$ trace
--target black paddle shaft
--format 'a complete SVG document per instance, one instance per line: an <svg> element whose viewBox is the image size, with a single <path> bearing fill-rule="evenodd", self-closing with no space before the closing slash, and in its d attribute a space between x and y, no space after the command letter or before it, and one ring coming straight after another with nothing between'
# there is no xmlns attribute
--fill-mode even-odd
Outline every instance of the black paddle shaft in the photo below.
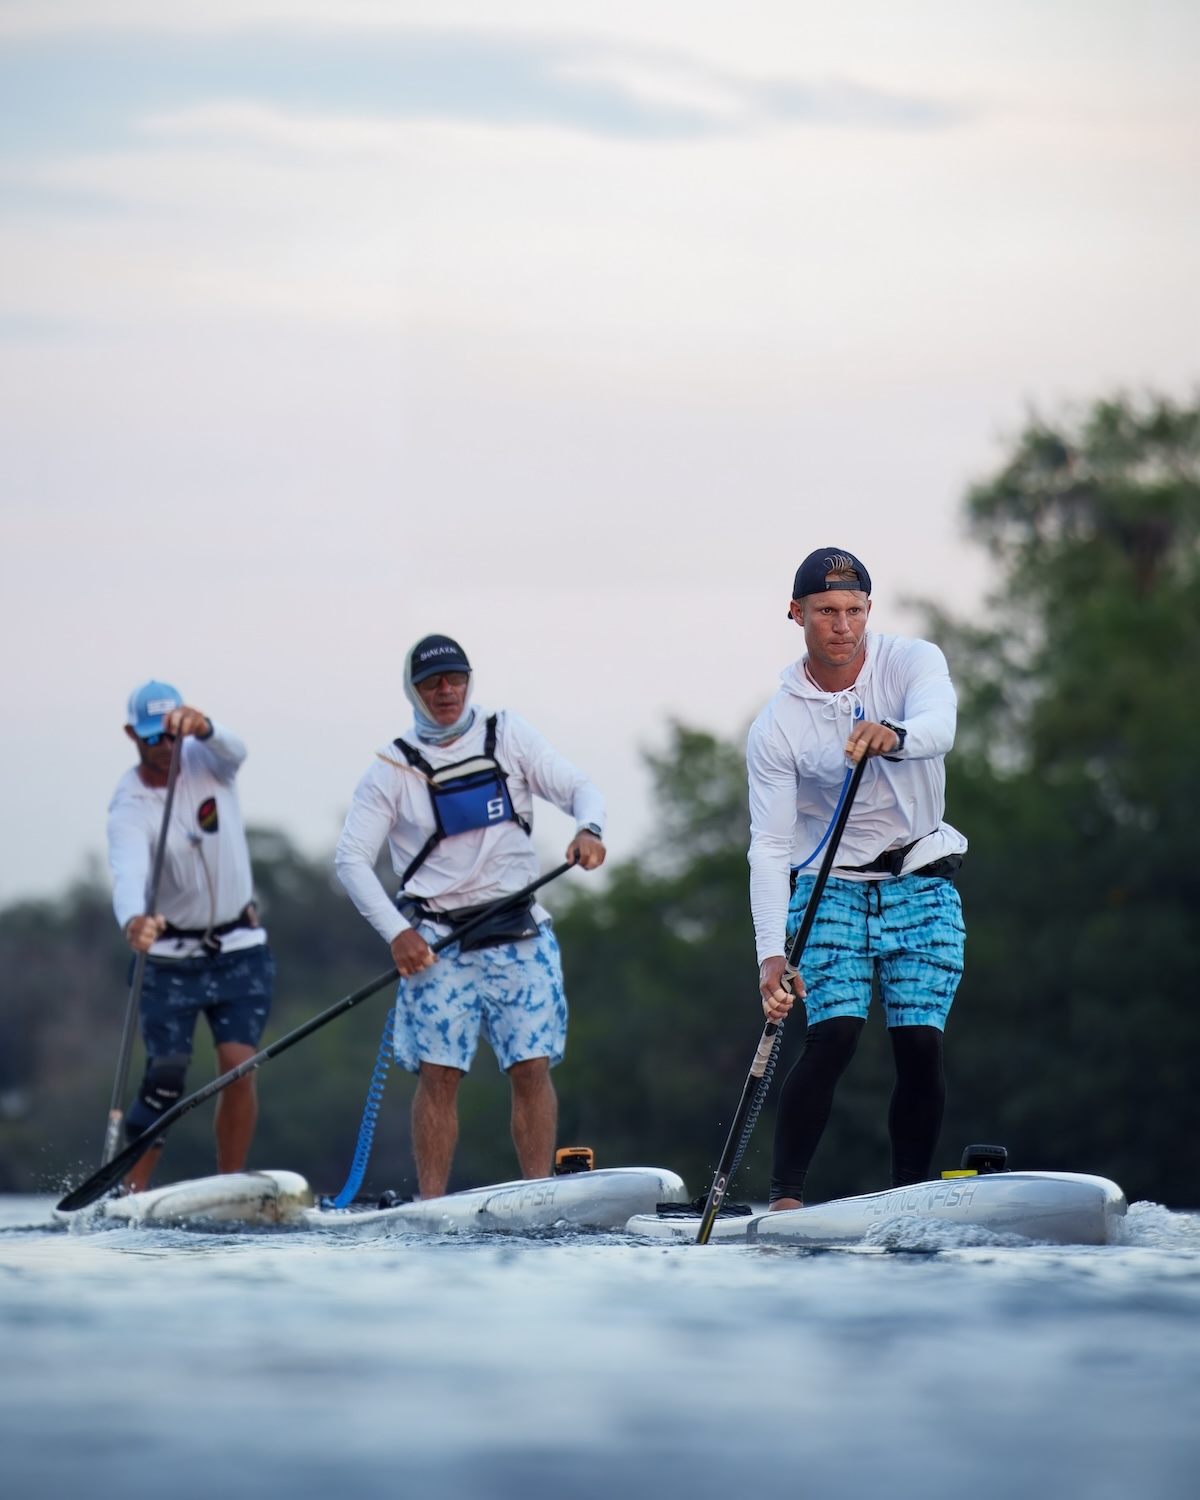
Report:
<svg viewBox="0 0 1200 1500"><path fill-rule="evenodd" d="M102 1164L109 1162L117 1152L124 1112L124 1103L137 1019L147 960L146 951L138 951L136 958L124 1020L102 1154ZM176 735L169 765L161 827L154 857L150 882L146 892L147 913L155 915L173 803L182 756L183 735Z"/></svg>
<svg viewBox="0 0 1200 1500"><path fill-rule="evenodd" d="M766 1021L762 1032L705 1206L696 1238L697 1244L706 1244L735 1170L746 1144L745 1140L757 1119L760 1088L781 1040L784 1021ZM814 922L819 904L868 759L865 753L854 769L795 938L787 957L787 967L794 969L798 967Z"/></svg>
<svg viewBox="0 0 1200 1500"><path fill-rule="evenodd" d="M68 1212L88 1207L115 1186L167 1130L183 1116L229 1086L377 993L400 977L395 966L341 1000L168 1109L156 1122L82 1184L64 1196L57 1206L60 1211ZM499 911L524 899L563 874L572 867L573 862L565 862L517 892L503 897L483 908L456 930L431 945L431 952L438 953L458 942Z"/></svg>

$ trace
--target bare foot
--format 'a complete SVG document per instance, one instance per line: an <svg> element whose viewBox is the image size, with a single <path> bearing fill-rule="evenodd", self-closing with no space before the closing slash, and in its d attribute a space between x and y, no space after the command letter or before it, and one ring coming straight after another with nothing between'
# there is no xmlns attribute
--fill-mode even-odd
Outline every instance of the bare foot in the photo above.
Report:
<svg viewBox="0 0 1200 1500"><path fill-rule="evenodd" d="M802 1201L794 1198L786 1197L777 1199L770 1203L768 1211L772 1212L796 1209L803 1207Z"/></svg>

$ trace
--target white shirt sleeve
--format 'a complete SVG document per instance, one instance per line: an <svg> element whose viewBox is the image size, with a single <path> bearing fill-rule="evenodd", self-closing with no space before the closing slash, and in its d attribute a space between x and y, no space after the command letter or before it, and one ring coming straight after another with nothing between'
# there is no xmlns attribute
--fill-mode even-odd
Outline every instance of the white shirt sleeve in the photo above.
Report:
<svg viewBox="0 0 1200 1500"><path fill-rule="evenodd" d="M797 772L793 757L782 736L772 726L759 720L752 726L747 745L751 839L748 858L750 866L750 896L758 960L786 953L786 924L790 893L790 865L797 815Z"/></svg>
<svg viewBox="0 0 1200 1500"><path fill-rule="evenodd" d="M577 829L592 823L604 831L606 817L606 806L603 796L584 774L550 745L532 726L518 716L506 711L504 715L505 752L510 755L516 750L530 790L575 819Z"/></svg>
<svg viewBox="0 0 1200 1500"><path fill-rule="evenodd" d="M410 925L397 909L374 871L377 857L399 815L394 790L394 773L379 760L363 776L357 786L335 853L335 868L338 878L357 908L388 944Z"/></svg>
<svg viewBox="0 0 1200 1500"><path fill-rule="evenodd" d="M206 740L192 735L185 740L185 746L194 746L196 756L205 762L211 774L224 783L232 783L247 755L247 748L243 740L230 730L210 719L214 730Z"/></svg>
<svg viewBox="0 0 1200 1500"><path fill-rule="evenodd" d="M956 727L957 699L944 653L931 642L915 640L909 643L908 680L904 689L904 711L902 720L897 721L907 732L903 750L894 758L900 760L929 759L947 754L953 746Z"/></svg>
<svg viewBox="0 0 1200 1500"><path fill-rule="evenodd" d="M145 914L147 889L151 869L152 851L146 829L136 804L118 799L110 809L107 826L108 860L114 883L113 906L117 921L123 931L133 917Z"/></svg>

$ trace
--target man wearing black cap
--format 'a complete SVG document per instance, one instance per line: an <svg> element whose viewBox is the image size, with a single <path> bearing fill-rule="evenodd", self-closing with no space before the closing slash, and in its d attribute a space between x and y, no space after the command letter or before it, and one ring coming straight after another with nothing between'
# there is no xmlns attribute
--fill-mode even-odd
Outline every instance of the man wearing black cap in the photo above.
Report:
<svg viewBox="0 0 1200 1500"><path fill-rule="evenodd" d="M523 1176L548 1177L552 1165L558 1108L549 1070L563 1057L567 1016L560 959L548 912L533 902L435 956L429 947L475 909L518 891L538 877L537 861L530 839L535 794L574 818L577 829L565 857L587 871L603 864L604 801L597 789L525 722L507 710L491 714L471 704L472 670L461 645L447 636L423 638L406 656L404 689L415 714L412 730L380 751L357 787L337 850L336 871L358 908L388 944L400 975L394 1039L396 1061L420 1077L413 1103L412 1127L420 1196L427 1199L445 1192L457 1137L456 1093L483 1033L510 1079L513 1095L512 1132ZM385 840L401 889L393 903L373 870Z"/></svg>
<svg viewBox="0 0 1200 1500"><path fill-rule="evenodd" d="M804 1051L782 1086L770 1186L772 1208L800 1207L808 1167L828 1118L837 1082L855 1052L876 978L892 1045L897 1078L889 1113L893 1186L928 1178L945 1102L941 1036L961 973L964 937L961 906L951 879L967 846L965 838L944 821L944 758L955 738L956 699L944 657L931 642L869 633L871 579L865 565L843 548L822 548L808 555L796 573L789 616L803 629L807 654L781 674L782 686L752 726L748 743L751 826L751 893L763 1007L768 1019L780 1020L800 998L808 1016ZM852 765L866 756L874 759L861 782L801 964L802 976L785 976L785 951L797 929Z"/></svg>

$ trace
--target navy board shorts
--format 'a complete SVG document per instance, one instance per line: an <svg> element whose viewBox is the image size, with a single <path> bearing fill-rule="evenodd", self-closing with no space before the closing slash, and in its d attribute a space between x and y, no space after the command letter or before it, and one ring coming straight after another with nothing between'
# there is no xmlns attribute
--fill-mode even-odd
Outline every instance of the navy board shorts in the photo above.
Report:
<svg viewBox="0 0 1200 1500"><path fill-rule="evenodd" d="M808 1026L835 1016L868 1017L873 975L877 975L887 1027L926 1025L943 1030L963 969L965 935L960 898L951 880L916 873L885 881L851 881L832 877L825 887L809 939L798 966L808 994L804 1002ZM787 934L789 945L799 927L816 876L799 877L788 912Z"/></svg>
<svg viewBox="0 0 1200 1500"><path fill-rule="evenodd" d="M176 959L147 959L140 1004L141 1029L148 1057L191 1055L194 1030L200 1013L206 1016L215 1044L238 1043L257 1048L269 1013L275 977L275 963L268 946L264 944L227 953Z"/></svg>

